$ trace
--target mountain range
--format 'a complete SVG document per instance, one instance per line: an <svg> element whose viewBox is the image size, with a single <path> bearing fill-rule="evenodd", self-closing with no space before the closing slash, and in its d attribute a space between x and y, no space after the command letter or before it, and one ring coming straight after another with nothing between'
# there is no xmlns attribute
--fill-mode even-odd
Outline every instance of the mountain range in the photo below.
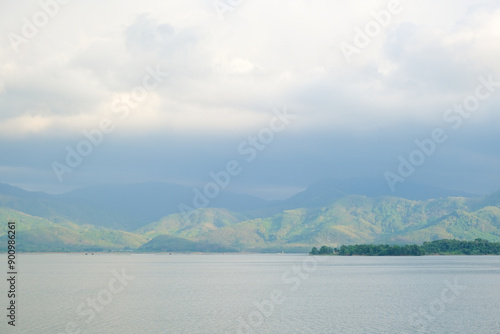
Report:
<svg viewBox="0 0 500 334"><path fill-rule="evenodd" d="M268 201L252 196L222 191L206 205L186 214L178 211L181 204L193 207L196 189L173 184L155 183L92 186L57 195L29 191L0 183L0 223L0 247L5 250L7 220L17 221L17 238L19 250L32 251L216 251L302 252L310 250L311 246L374 243L406 244L448 238L467 240L479 238L500 242L500 192L481 197L461 192L423 185L407 184L399 191L392 194L385 183L367 179L324 180L283 201Z"/></svg>

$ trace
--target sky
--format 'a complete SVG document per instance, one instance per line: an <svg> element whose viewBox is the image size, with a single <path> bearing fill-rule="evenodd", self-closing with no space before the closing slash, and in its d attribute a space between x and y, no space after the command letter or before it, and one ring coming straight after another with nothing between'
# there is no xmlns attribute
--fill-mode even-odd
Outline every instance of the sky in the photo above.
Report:
<svg viewBox="0 0 500 334"><path fill-rule="evenodd" d="M500 4L495 0L389 1L276 0L203 0L81 1L57 0L23 1L0 0L0 183L55 193L95 184L161 181L201 188L219 175L219 185L225 189L272 199L283 199L322 179L374 178L386 180L388 187L398 188L410 182L429 184L483 195L500 189L500 61Z"/></svg>

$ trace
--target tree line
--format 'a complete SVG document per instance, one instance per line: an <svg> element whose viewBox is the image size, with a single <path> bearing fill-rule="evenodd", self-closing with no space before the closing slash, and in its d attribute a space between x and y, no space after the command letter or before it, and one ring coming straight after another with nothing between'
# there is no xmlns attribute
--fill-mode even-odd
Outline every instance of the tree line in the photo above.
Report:
<svg viewBox="0 0 500 334"><path fill-rule="evenodd" d="M492 242L479 238L472 241L467 241L452 239L442 239L429 242L425 242L420 246L415 244L402 246L398 245L390 245L386 244L378 245L368 244L344 245L339 248L334 248L326 246L321 246L320 249L313 247L310 255L333 255L350 256L354 255L377 256L416 256L440 254L441 255L500 255L500 242Z"/></svg>

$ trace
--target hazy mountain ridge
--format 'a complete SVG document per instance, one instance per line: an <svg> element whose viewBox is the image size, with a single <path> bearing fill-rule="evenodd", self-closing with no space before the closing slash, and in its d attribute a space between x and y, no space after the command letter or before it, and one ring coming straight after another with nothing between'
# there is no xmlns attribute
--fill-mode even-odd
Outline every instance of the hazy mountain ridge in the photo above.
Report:
<svg viewBox="0 0 500 334"><path fill-rule="evenodd" d="M363 243L415 243L446 238L454 238L470 240L477 238L500 241L500 208L496 206L487 206L475 211L470 211L471 204L475 204L476 200L463 198L449 198L420 201L414 201L392 197L371 198L357 195L347 195L325 207L292 209L269 217L251 219L234 223L236 216L228 211L213 213L218 209L199 209L196 214L198 223L193 222L182 226L181 217L174 215L166 217L159 222L146 225L140 232L154 231L156 235L167 234L201 240L237 248L241 250L261 249L271 246L301 246L320 243L333 245ZM213 218L222 217L218 224Z"/></svg>
<svg viewBox="0 0 500 334"><path fill-rule="evenodd" d="M67 251L130 250L135 249L147 242L147 238L137 234L90 225L80 225L70 222L65 222L55 223L44 218L32 216L12 209L0 208L0 220L4 222L11 221L16 221L16 239L17 249L23 251L50 251L54 252L63 251ZM7 232L7 224L0 224L0 245L1 249L6 249L7 240L6 236Z"/></svg>
<svg viewBox="0 0 500 334"><path fill-rule="evenodd" d="M369 197L386 197L386 196L403 198L411 200L422 200L435 199L449 197L463 197L474 198L479 196L461 191L446 189L430 185L414 184L410 182L406 182L402 185L392 192L384 180L365 178L341 180L328 179L317 182L313 184L303 191L291 197L283 202L284 208L311 207L327 206L336 200L347 195L363 195Z"/></svg>
<svg viewBox="0 0 500 334"><path fill-rule="evenodd" d="M46 251L97 249L135 249L150 242L140 250L150 251L166 249L163 244L168 241L172 246L172 239L162 237L166 235L178 238L174 244L193 249L220 249L255 250L306 249L311 245L325 244L332 245L368 243L413 243L446 238L456 238L470 240L481 238L493 241L500 241L500 192L480 198L449 197L434 199L414 200L391 196L372 197L346 194L325 183L325 185L317 184L285 201L271 203L258 199L247 205L237 205L238 200L247 200L247 196L233 197L232 206L249 209L242 212L234 211L227 208L200 208L191 213L188 220L183 214L169 212L170 208L165 209L166 213L159 218L147 221L139 219L145 210L158 210L146 219L160 215L159 208L164 198L154 198L171 186L148 184L87 189L61 195L27 192L18 188L7 186L0 186L0 218L4 221L12 219L20 222L19 234L25 250ZM148 197L144 196L150 186L157 187ZM0 228L0 242L5 238L5 231ZM114 198L110 189L121 189ZM139 225L132 233L122 231ZM123 216L129 216L129 221L119 222ZM134 198L141 198L137 205L132 204ZM179 242L178 240L189 240L195 243ZM136 194L131 189L143 189ZM125 209L119 213L120 203ZM147 206L148 198L154 203ZM289 208L292 204L298 207Z"/></svg>
<svg viewBox="0 0 500 334"><path fill-rule="evenodd" d="M178 213L180 203L194 208L192 203L195 194L192 188L172 184L151 182L137 184L92 186L57 195L51 195L41 192L30 192L8 185L0 184L0 206L14 209L31 215L45 218L55 222L70 221L80 224L89 224L130 231L137 229L151 222L156 221L169 214ZM209 202L209 207L218 207L241 212L259 209L268 205L268 201L248 195L226 192L222 192L219 196Z"/></svg>

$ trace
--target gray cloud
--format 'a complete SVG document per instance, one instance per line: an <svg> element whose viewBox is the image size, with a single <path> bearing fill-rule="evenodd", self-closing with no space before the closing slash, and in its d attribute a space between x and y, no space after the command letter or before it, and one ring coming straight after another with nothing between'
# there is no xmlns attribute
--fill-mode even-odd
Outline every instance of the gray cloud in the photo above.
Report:
<svg viewBox="0 0 500 334"><path fill-rule="evenodd" d="M371 18L370 11L385 8L385 1L374 2L372 7L326 2L286 1L270 4L260 0L240 6L224 21L203 1L174 1L167 4L153 0L141 2L111 2L101 7L96 2L72 3L18 53L12 50L7 39L0 40L0 180L39 189L61 190L96 183L159 180L194 185L206 183L210 171L221 170L230 159L243 159L237 149L239 144L268 125L272 109L285 106L298 117L258 155L230 185L233 189L271 197L282 197L323 178L383 177L383 172L396 168L399 155L408 155L415 147L414 140L426 138L435 127L450 127L443 120L444 111L474 92L478 77L492 75L500 81L498 36L500 11L493 1L445 1L439 9L429 1L416 3L393 18L393 22L348 64L338 49L339 42L352 41L355 26L362 27ZM499 91L479 108L460 130L449 132L450 138L416 171L411 180L480 193L500 188L500 180L496 172L500 161L497 143ZM51 169L52 161L64 162L67 146L74 147L85 138L81 131L97 128L102 119L112 118L116 129L60 184ZM148 66L169 72L169 76L122 120L113 115L112 104L142 84ZM22 18L38 8L34 1L30 7L13 4L0 14L0 34L18 31Z"/></svg>

